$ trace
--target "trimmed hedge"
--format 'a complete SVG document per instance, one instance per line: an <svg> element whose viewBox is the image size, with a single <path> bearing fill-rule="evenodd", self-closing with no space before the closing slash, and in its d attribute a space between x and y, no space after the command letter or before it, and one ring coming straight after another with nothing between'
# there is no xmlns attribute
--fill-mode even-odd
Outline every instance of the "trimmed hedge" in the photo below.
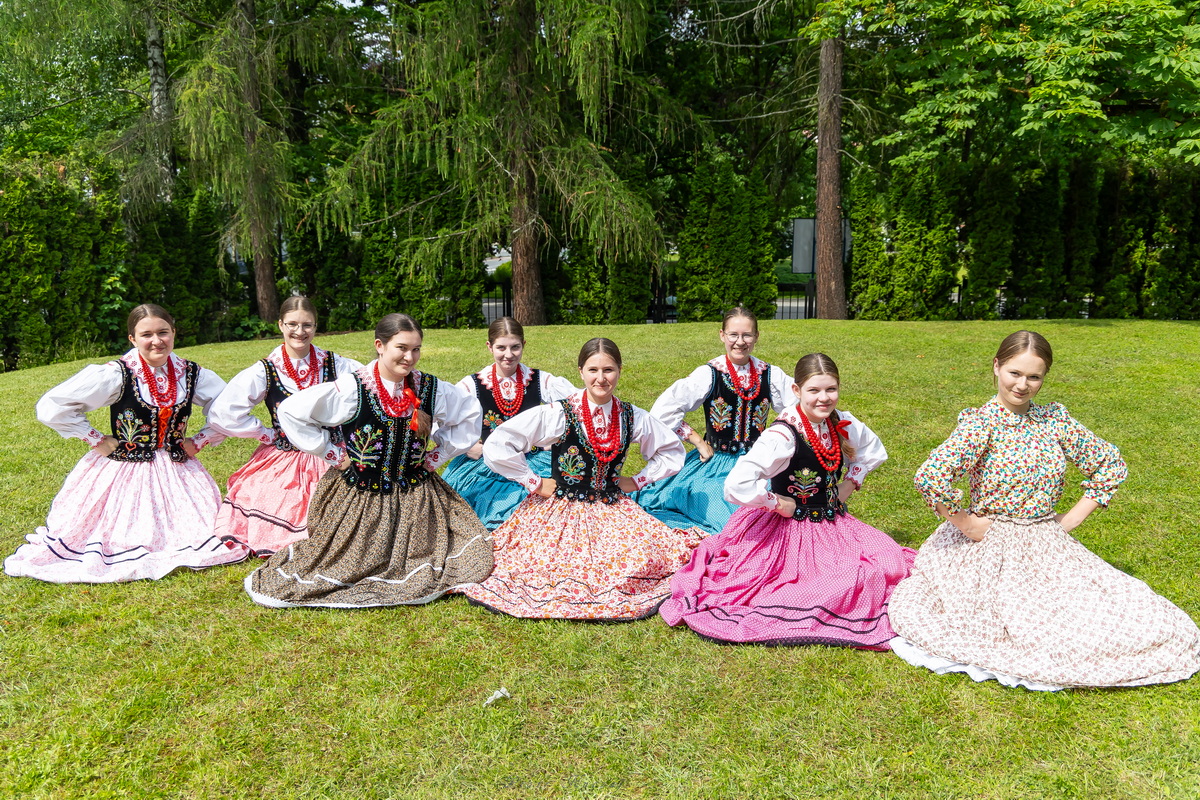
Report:
<svg viewBox="0 0 1200 800"><path fill-rule="evenodd" d="M850 312L862 319L1127 318L1188 319L1200 318L1200 169L1180 162L1099 155L1013 164L944 162L916 164L902 161L881 172L857 171L848 194L854 241L850 286Z"/></svg>

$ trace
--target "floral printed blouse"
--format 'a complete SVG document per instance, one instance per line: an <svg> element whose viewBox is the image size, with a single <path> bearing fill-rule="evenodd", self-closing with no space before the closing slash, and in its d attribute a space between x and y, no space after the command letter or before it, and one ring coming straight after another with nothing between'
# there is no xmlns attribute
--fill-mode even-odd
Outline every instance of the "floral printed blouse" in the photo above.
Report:
<svg viewBox="0 0 1200 800"><path fill-rule="evenodd" d="M952 513L963 509L963 493L951 484L965 474L969 481L972 513L1005 515L1017 518L1035 518L1051 515L1063 489L1068 459L1085 475L1083 495L1105 507L1127 475L1127 468L1116 447L1092 433L1069 415L1060 403L1032 404L1026 414L1011 413L994 397L980 408L968 408L960 413L957 428L945 442L935 448L915 476L916 487L931 508L941 501Z"/></svg>

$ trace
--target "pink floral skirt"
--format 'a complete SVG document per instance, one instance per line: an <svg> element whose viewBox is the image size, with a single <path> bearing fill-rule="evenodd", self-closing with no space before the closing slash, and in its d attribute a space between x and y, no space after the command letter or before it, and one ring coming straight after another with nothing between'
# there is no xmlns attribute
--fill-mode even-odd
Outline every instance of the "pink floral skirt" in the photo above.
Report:
<svg viewBox="0 0 1200 800"><path fill-rule="evenodd" d="M244 466L230 476L227 495L220 507L214 531L220 539L245 545L258 557L268 557L294 542L308 538L306 518L310 499L313 491L329 466L320 459L302 451L282 450L270 444L261 444Z"/></svg>
<svg viewBox="0 0 1200 800"><path fill-rule="evenodd" d="M165 451L158 451L150 462L117 462L93 451L85 454L68 476L52 504L46 521L4 564L4 573L16 577L30 577L53 583L108 583L161 578L180 568L198 569L245 560L249 550L241 544L223 542L212 532L221 494L214 480L196 458L182 463L173 462Z"/></svg>
<svg viewBox="0 0 1200 800"><path fill-rule="evenodd" d="M765 508L739 508L721 533L703 541L690 562L671 580L671 596L659 610L668 625L684 623L700 635L722 642L788 645L821 644L885 650L894 635L888 616L888 600L895 586L909 574L916 553L895 543L888 535L848 515L821 522L785 518Z"/></svg>
<svg viewBox="0 0 1200 800"><path fill-rule="evenodd" d="M688 561L704 534L697 529L675 530L653 518L627 496L610 505L531 495L516 510L511 517L493 532L495 568L488 580L461 589L470 599L493 610L518 617L616 621L638 620L652 615L667 594L670 576Z"/></svg>

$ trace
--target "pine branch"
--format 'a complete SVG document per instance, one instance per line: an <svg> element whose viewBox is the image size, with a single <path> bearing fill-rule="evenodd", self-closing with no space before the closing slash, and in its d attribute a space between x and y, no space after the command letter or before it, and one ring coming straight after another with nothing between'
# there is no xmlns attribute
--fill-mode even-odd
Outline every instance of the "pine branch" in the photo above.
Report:
<svg viewBox="0 0 1200 800"><path fill-rule="evenodd" d="M9 125L15 125L38 117L49 112L86 99L103 96L111 92L125 93L137 97L145 103L149 105L149 99L140 93L132 90L117 88L112 88L102 91L97 91L81 95L53 105L45 107L31 114L13 120Z"/></svg>

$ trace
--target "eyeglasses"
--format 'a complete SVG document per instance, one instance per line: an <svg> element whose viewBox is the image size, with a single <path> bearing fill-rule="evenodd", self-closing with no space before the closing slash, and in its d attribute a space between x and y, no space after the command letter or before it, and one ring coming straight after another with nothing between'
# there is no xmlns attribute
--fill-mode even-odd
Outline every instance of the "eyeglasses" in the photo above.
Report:
<svg viewBox="0 0 1200 800"><path fill-rule="evenodd" d="M289 331L294 333L299 330L305 332L310 332L315 330L315 324L311 323L282 322L282 325Z"/></svg>
<svg viewBox="0 0 1200 800"><path fill-rule="evenodd" d="M757 338L758 334L754 333L727 333L723 332L724 336L734 342L743 341L749 342L753 341Z"/></svg>

